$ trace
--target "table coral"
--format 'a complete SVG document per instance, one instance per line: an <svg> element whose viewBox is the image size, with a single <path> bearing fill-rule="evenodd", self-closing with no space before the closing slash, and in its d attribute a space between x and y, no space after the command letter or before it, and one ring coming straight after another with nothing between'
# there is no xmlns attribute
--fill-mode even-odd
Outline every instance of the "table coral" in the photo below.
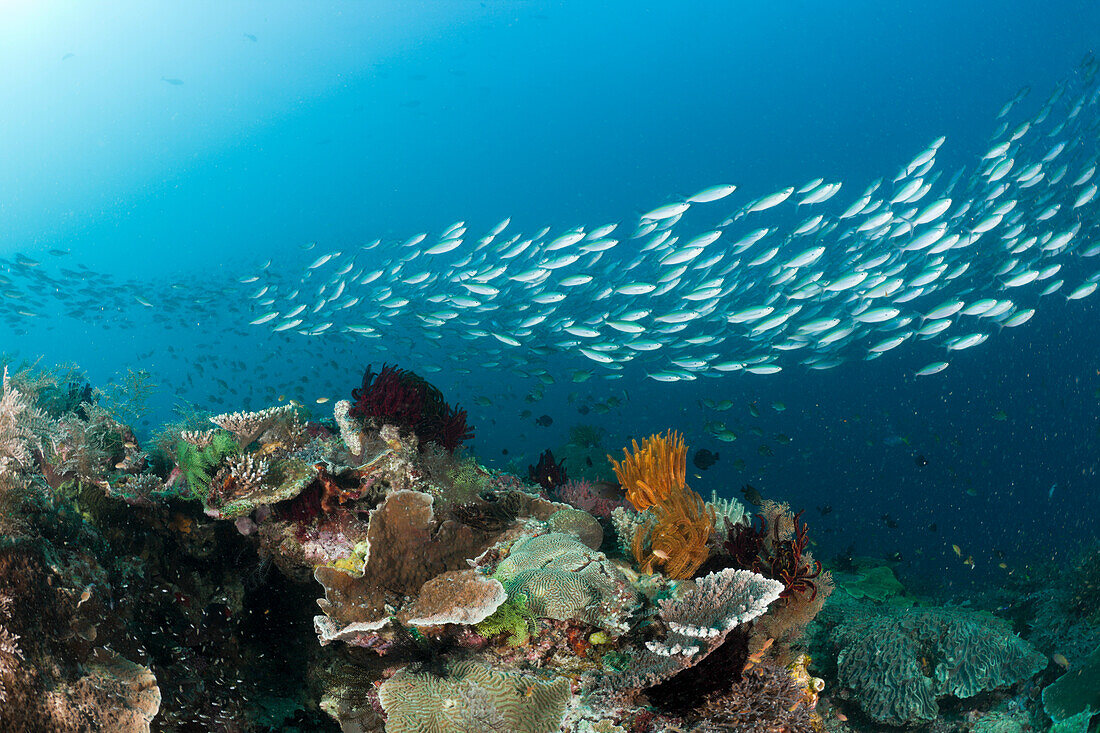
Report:
<svg viewBox="0 0 1100 733"><path fill-rule="evenodd" d="M693 584L688 584L679 597L662 599L658 602L660 618L668 630L662 638L648 640L641 648L631 650L632 664L617 680L625 687L649 687L697 664L721 646L732 630L757 618L780 596L782 584L749 571L726 569L708 575Z"/></svg>
<svg viewBox="0 0 1100 733"><path fill-rule="evenodd" d="M402 621L415 626L439 626L447 624L460 624L471 625L480 623L494 614L507 598L504 587L499 581L487 577L472 569L445 572L425 582L419 591L416 601L402 616Z"/></svg>

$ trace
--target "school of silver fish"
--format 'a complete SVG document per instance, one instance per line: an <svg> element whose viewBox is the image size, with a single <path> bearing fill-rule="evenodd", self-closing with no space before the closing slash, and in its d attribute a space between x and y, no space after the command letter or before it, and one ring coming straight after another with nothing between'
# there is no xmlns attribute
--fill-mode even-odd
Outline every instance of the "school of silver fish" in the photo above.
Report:
<svg viewBox="0 0 1100 733"><path fill-rule="evenodd" d="M1091 54L1030 118L1010 123L1011 114L1028 94L1025 88L1002 108L989 148L976 163L944 179L935 162L945 137L937 138L889 179L878 179L854 197L842 198L843 182L818 178L746 201L730 212L736 185L716 185L651 210L632 221L554 231L548 226L526 236L505 219L478 237L460 220L435 237L422 232L403 241L376 240L355 249L322 254L297 277L279 276L268 266L242 282L254 287L255 326L313 336L343 332L381 341L396 331L440 343L457 363L506 364L510 353L530 352L575 354L606 379L620 377L628 364L638 364L650 378L666 383L737 371L768 375L792 364L827 370L849 359L873 359L909 343L932 342L943 348L943 357L916 371L920 377L944 371L953 353L978 346L999 329L1018 327L1032 318L1043 301L1059 294L1071 301L1088 297L1100 285L1100 270L1088 271L1087 262L1100 253L1096 212L1100 90L1095 83L1099 64Z"/></svg>
<svg viewBox="0 0 1100 733"><path fill-rule="evenodd" d="M17 334L37 327L53 293L70 315L106 330L171 312L199 324L225 312L283 344L287 337L331 337L342 351L365 339L375 351L392 355L398 350L422 372L502 369L550 380L534 356L550 356L578 382L597 376L618 379L629 368L664 383L734 372L769 374L797 365L818 370L924 343L940 349L939 357L914 372L921 377L943 372L956 353L978 346L1001 329L1022 326L1053 298L1079 302L1100 285L1097 203L1100 118L1099 61L1090 54L1030 116L1019 120L1029 90L1023 89L1001 109L987 150L973 163L946 177L935 167L945 137L936 139L892 176L875 181L853 196L842 182L819 178L730 205L744 194L733 184L716 185L648 211L635 220L522 234L506 218L478 237L460 220L433 237L424 232L400 241L375 241L318 256L311 243L300 266L284 256L229 286L210 279L149 289L147 282L119 280L80 264L54 275L24 254L0 261L0 313ZM232 302L244 284L244 302Z"/></svg>

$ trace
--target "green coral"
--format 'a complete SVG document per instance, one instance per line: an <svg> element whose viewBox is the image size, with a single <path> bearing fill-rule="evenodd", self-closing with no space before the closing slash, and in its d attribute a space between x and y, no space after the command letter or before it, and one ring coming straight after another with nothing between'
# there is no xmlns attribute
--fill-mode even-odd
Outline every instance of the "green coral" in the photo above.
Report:
<svg viewBox="0 0 1100 733"><path fill-rule="evenodd" d="M520 539L512 547L510 553L497 566L492 576L504 585L510 596L525 593L530 612L539 617L560 620L576 619L618 634L629 628L628 619L636 605L636 596L622 572L600 553L584 545L575 535L557 532Z"/></svg>
<svg viewBox="0 0 1100 733"><path fill-rule="evenodd" d="M587 609L599 602L602 591L609 595L614 592L613 588L607 590L596 586L592 579L601 577L594 574L591 579L584 573L548 568L540 568L523 571L513 578L506 587L510 595L523 595L527 597L530 610L538 617L559 620L588 619Z"/></svg>
<svg viewBox="0 0 1100 733"><path fill-rule="evenodd" d="M856 599L865 598L880 602L884 602L892 597L904 594L905 590L890 567L884 565L860 570L857 574L851 574L832 571L834 581L843 590Z"/></svg>
<svg viewBox="0 0 1100 733"><path fill-rule="evenodd" d="M1065 721L1084 712L1094 715L1100 712L1100 647L1096 648L1090 655L1043 690L1042 698L1046 712L1056 723Z"/></svg>
<svg viewBox="0 0 1100 733"><path fill-rule="evenodd" d="M1089 728L1093 713L1089 709L1060 721L1054 723L1050 729L1050 733L1087 733Z"/></svg>
<svg viewBox="0 0 1100 733"><path fill-rule="evenodd" d="M520 646L528 641L534 622L534 617L528 609L526 595L519 594L510 598L491 615L475 627L478 633L488 638L506 631L509 632L508 643L513 646Z"/></svg>
<svg viewBox="0 0 1100 733"><path fill-rule="evenodd" d="M474 501L480 493L488 487L486 472L481 469L476 460L470 458L460 462L457 466L450 470L449 475L452 486L451 490L446 498L457 503L464 503Z"/></svg>
<svg viewBox="0 0 1100 733"><path fill-rule="evenodd" d="M178 442L176 448L177 462L193 498L204 499L208 493L213 470L225 457L237 452L239 448L232 436L224 432L216 432L213 437L209 446L200 448L182 440Z"/></svg>

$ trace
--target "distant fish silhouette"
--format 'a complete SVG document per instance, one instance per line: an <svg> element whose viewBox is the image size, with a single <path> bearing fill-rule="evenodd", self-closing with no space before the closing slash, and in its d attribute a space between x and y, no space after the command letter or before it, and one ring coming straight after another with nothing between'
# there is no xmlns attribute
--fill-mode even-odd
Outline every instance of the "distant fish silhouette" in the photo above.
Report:
<svg viewBox="0 0 1100 733"><path fill-rule="evenodd" d="M162 81L163 81L174 86L180 86L184 84L183 80L176 78L172 78L162 77Z"/></svg>
<svg viewBox="0 0 1100 733"><path fill-rule="evenodd" d="M750 484L746 484L742 486L741 490L746 500L752 505L759 506L763 503L763 498L758 490Z"/></svg>
<svg viewBox="0 0 1100 733"><path fill-rule="evenodd" d="M257 42L258 38L254 35L249 33L244 33L243 36L247 39L253 42Z"/></svg>
<svg viewBox="0 0 1100 733"><path fill-rule="evenodd" d="M72 52L64 54L61 60L64 61L74 57L76 55Z"/></svg>
<svg viewBox="0 0 1100 733"><path fill-rule="evenodd" d="M695 454L693 458L694 465L701 470L707 470L717 462L720 454L712 452L704 448L700 448Z"/></svg>

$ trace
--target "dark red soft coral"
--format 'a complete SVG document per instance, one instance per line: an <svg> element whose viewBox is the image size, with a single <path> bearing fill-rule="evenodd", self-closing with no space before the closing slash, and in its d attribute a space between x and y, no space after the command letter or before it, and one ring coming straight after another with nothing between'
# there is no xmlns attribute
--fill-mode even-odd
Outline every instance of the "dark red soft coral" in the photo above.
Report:
<svg viewBox="0 0 1100 733"><path fill-rule="evenodd" d="M752 524L731 524L726 522L728 538L724 546L732 561L733 566L754 571L767 577L781 581L785 587L780 596L785 602L795 595L803 596L809 593L809 600L816 598L817 590L816 580L822 572L821 564L806 557L805 551L809 542L806 524L799 521L803 512L799 511L793 518L793 536L788 539L781 539L779 517L774 518L770 534L765 518L758 514Z"/></svg>
<svg viewBox="0 0 1100 733"><path fill-rule="evenodd" d="M439 390L414 372L384 364L379 373L374 373L369 365L365 371L361 387L352 391L353 403L349 414L362 419L374 419L377 424L393 424L413 431L423 443L436 442L452 453L464 441L474 437L473 429L467 425L467 412L463 409L448 405Z"/></svg>
<svg viewBox="0 0 1100 733"><path fill-rule="evenodd" d="M380 373L374 373L371 366L366 367L361 387L352 390L353 405L350 410L351 416L365 419L373 419L410 428L421 420L424 404L424 395L417 382L424 382L412 372L384 364Z"/></svg>
<svg viewBox="0 0 1100 733"><path fill-rule="evenodd" d="M553 456L552 451L548 449L541 454L536 465L529 465L529 473L530 479L541 486L547 492L568 482L564 461L556 462Z"/></svg>

